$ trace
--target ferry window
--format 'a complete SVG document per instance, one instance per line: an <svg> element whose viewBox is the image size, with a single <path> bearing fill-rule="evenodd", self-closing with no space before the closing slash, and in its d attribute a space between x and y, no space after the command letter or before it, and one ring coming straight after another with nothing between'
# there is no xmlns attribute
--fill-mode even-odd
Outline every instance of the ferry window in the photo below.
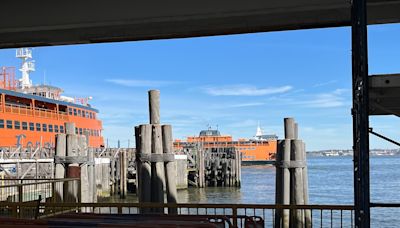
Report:
<svg viewBox="0 0 400 228"><path fill-rule="evenodd" d="M23 130L27 130L28 129L27 122L22 122L22 128Z"/></svg>
<svg viewBox="0 0 400 228"><path fill-rule="evenodd" d="M81 112L82 111L78 109L78 116L82 116Z"/></svg>
<svg viewBox="0 0 400 228"><path fill-rule="evenodd" d="M64 126L60 125L60 133L64 133Z"/></svg>
<svg viewBox="0 0 400 228"><path fill-rule="evenodd" d="M77 114L77 110L75 109L73 109L74 115L75 117Z"/></svg>
<svg viewBox="0 0 400 228"><path fill-rule="evenodd" d="M49 132L53 132L53 125L49 124L48 128L49 126Z"/></svg>
<svg viewBox="0 0 400 228"><path fill-rule="evenodd" d="M43 131L46 132L47 132L47 124L43 124L42 127Z"/></svg>
<svg viewBox="0 0 400 228"><path fill-rule="evenodd" d="M14 121L14 128L16 129L20 129L20 121Z"/></svg>
<svg viewBox="0 0 400 228"><path fill-rule="evenodd" d="M58 125L54 125L54 132L58 133L59 132L58 129Z"/></svg>
<svg viewBox="0 0 400 228"><path fill-rule="evenodd" d="M93 117L92 112L89 112L89 118L92 119Z"/></svg>
<svg viewBox="0 0 400 228"><path fill-rule="evenodd" d="M29 123L29 129L30 131L34 131L34 123Z"/></svg>
<svg viewBox="0 0 400 228"><path fill-rule="evenodd" d="M4 120L2 119L0 119L0 128L4 128Z"/></svg>
<svg viewBox="0 0 400 228"><path fill-rule="evenodd" d="M78 134L78 128L75 128L75 134Z"/></svg>
<svg viewBox="0 0 400 228"><path fill-rule="evenodd" d="M72 115L72 108L69 108L69 115Z"/></svg>
<svg viewBox="0 0 400 228"><path fill-rule="evenodd" d="M36 131L41 131L41 124L40 123L36 123Z"/></svg>
<svg viewBox="0 0 400 228"><path fill-rule="evenodd" d="M79 128L79 134L82 135L83 131L82 133L82 128Z"/></svg>
<svg viewBox="0 0 400 228"><path fill-rule="evenodd" d="M6 122L7 126L7 129L12 129L13 128L12 123L12 121L11 120L7 120Z"/></svg>
<svg viewBox="0 0 400 228"><path fill-rule="evenodd" d="M86 118L89 118L89 112L86 112Z"/></svg>

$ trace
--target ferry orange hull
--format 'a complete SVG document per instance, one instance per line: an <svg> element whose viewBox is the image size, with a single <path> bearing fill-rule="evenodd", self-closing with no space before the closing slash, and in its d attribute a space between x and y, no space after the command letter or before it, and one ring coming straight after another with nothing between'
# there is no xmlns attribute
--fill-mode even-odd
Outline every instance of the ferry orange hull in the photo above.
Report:
<svg viewBox="0 0 400 228"><path fill-rule="evenodd" d="M277 149L277 139L263 140L249 140L241 139L234 141L231 136L221 136L221 135L203 136L201 135L197 137L189 137L184 141L179 140L175 140L174 145L175 149L182 149L188 144L198 143L204 148L231 148L233 147L239 151L240 151L242 158L242 164L271 164L275 161L275 157Z"/></svg>
<svg viewBox="0 0 400 228"><path fill-rule="evenodd" d="M97 119L97 110L90 107L66 102L53 100L38 96L31 95L4 89L0 89L0 147L34 147L39 146L54 147L55 141L55 135L59 133L64 133L64 129L65 123L70 122L75 123L77 134L83 134L87 130L89 133L89 143L91 147L100 147L104 146L104 141L102 135L102 122Z"/></svg>

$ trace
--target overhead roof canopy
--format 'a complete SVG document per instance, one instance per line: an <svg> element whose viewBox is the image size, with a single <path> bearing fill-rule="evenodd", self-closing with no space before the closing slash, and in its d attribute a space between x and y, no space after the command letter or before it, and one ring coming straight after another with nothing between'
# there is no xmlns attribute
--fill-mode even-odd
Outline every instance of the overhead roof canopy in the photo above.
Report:
<svg viewBox="0 0 400 228"><path fill-rule="evenodd" d="M203 0L199 1L181 0L156 1L140 0L45 0L37 1L15 0L3 0L1 5L0 22L0 48L87 43L172 38L245 33L328 27L345 26L350 24L350 0L253 0L249 1L237 0ZM400 22L400 0L368 0L368 19L370 24Z"/></svg>

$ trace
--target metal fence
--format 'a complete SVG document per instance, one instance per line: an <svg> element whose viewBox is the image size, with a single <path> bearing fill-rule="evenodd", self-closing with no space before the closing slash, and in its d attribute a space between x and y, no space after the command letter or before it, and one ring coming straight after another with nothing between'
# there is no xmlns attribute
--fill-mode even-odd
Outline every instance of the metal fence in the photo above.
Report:
<svg viewBox="0 0 400 228"><path fill-rule="evenodd" d="M247 204L159 204L147 203L143 204L135 203L58 203L43 202L37 203L32 202L24 203L10 203L0 202L0 208L8 208L7 215L11 217L24 218L48 218L64 213L64 215L79 217L79 214L91 215L95 214L106 215L136 215L130 218L135 219L139 215L141 210L145 209L148 211L154 208L163 208L165 215L168 211L168 208L177 208L178 216L202 216L211 219L224 220L224 217L228 221L224 227L274 227L275 223L274 218L276 209L305 210L311 210L311 227L354 227L354 208L350 205L300 205L296 206L292 205L269 205ZM19 213L25 211L35 211L31 213ZM151 216L151 213L144 215Z"/></svg>
<svg viewBox="0 0 400 228"><path fill-rule="evenodd" d="M79 184L80 180L79 178L68 178L64 179L2 179L0 181L0 202L23 202L36 201L40 199L44 201L51 199L52 202L55 202L56 198L56 192L63 192L64 187L64 183L68 183Z"/></svg>

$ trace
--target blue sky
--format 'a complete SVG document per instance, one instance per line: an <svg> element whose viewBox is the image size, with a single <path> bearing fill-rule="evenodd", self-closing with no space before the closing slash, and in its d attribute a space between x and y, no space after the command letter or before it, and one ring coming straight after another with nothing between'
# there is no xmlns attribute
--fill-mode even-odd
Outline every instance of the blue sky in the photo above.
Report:
<svg viewBox="0 0 400 228"><path fill-rule="evenodd" d="M164 40L34 48L33 53L37 70L30 76L35 83L46 82L64 89L65 95L81 97L93 96L92 105L100 110L100 117L103 121L105 138L109 138L110 145L115 146L119 138L122 146L127 146L129 138L133 144L133 126L148 122L147 89L157 89L161 90L161 122L172 124L175 138L197 135L199 131L210 125L218 128L224 134L232 135L236 138L248 138L254 136L258 121L266 133L275 133L281 138L283 134L283 117L294 117L299 124L301 138L306 142L308 150L332 149L350 149L352 144L352 131L350 110L351 104L351 51L350 28L325 29L281 32ZM400 25L394 24L382 26L373 26L369 28L369 69L371 74L400 72ZM375 130L395 139L399 139L399 122L398 117L371 117L371 125ZM19 60L15 58L15 49L0 50L0 65L19 66ZM395 148L395 147L371 135L371 148Z"/></svg>

